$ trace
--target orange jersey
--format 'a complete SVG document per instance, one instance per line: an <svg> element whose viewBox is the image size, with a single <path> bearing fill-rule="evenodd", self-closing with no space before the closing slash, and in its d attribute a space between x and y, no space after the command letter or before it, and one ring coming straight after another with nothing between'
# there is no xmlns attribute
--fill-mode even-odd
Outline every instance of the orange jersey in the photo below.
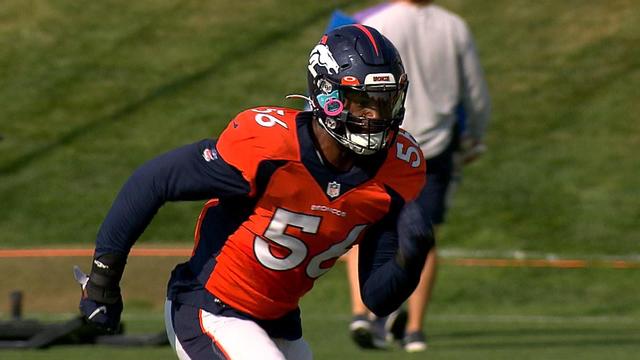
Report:
<svg viewBox="0 0 640 360"><path fill-rule="evenodd" d="M355 170L345 174L336 174L324 167L314 149L310 133L310 117L303 119L298 111L284 108L254 108L241 113L231 122L218 139L216 147L220 158L239 171L250 186L249 196L255 199L253 211L227 239L216 257L216 263L205 285L206 289L229 306L260 319L276 319L297 308L299 299L312 288L315 280L329 270L340 256L355 244L363 240L368 229L389 213L392 199L389 189L401 196L404 201L414 200L425 183L425 161L418 146L408 133L401 131L374 174ZM271 164L268 178L260 176L266 164ZM196 232L196 242L207 241Z"/></svg>

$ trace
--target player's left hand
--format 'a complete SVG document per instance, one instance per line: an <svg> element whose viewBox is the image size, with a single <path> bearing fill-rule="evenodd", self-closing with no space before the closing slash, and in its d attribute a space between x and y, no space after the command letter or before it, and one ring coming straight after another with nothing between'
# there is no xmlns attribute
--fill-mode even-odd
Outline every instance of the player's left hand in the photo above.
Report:
<svg viewBox="0 0 640 360"><path fill-rule="evenodd" d="M79 309L87 322L108 333L116 333L119 329L121 314L123 309L123 305L121 295L117 294L115 301L110 304L96 301L89 298L87 288L89 281L89 275L85 274L78 266L74 266L74 276L76 280L81 286L82 293L79 305Z"/></svg>

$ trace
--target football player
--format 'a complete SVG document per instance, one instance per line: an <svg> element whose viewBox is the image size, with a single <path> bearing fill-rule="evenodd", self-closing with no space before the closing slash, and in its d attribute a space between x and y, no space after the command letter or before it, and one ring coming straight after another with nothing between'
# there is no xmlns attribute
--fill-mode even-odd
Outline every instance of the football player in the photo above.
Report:
<svg viewBox="0 0 640 360"><path fill-rule="evenodd" d="M427 254L434 241L431 226L420 206L414 201L425 184L425 164L419 148L410 135L400 129L408 80L395 47L373 28L351 24L326 33L310 53L307 74L312 111L302 112L280 107L258 107L239 113L217 139L207 139L173 150L141 166L124 185L99 230L91 272L84 280L80 310L89 321L110 331L118 327L122 305L119 284L130 248L166 201L207 200L197 222L192 258L173 269L168 287L165 316L167 333L179 359L311 359L311 351L302 336L299 300L338 259L357 243L360 248L360 284L363 301L375 313L383 317L399 307L416 286Z"/></svg>

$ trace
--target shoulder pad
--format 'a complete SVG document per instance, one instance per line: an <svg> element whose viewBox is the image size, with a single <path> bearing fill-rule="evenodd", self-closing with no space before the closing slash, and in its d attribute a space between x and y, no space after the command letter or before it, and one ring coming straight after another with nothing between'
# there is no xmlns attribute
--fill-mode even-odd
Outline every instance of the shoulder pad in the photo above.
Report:
<svg viewBox="0 0 640 360"><path fill-rule="evenodd" d="M390 187L400 194L405 201L410 201L416 198L426 182L426 162L418 144L412 136L404 130L400 129L395 142L390 148L386 159L379 171L376 177L386 185Z"/></svg>
<svg viewBox="0 0 640 360"><path fill-rule="evenodd" d="M224 161L238 169L246 180L251 184L251 194L255 189L255 177L260 162L264 160L291 160L299 158L299 149L297 137L296 116L300 111L286 108L270 107L258 107L243 111L234 118L223 131L217 140L217 151Z"/></svg>

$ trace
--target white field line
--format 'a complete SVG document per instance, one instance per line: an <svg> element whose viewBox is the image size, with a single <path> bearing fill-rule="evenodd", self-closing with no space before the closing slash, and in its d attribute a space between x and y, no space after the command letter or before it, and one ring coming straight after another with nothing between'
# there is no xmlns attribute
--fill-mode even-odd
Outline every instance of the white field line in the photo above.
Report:
<svg viewBox="0 0 640 360"><path fill-rule="evenodd" d="M447 248L442 248L438 247L438 256L444 258L486 258L509 259L521 260L526 259L542 259L549 260L572 259L578 259L596 261L613 261L618 260L640 262L640 253L628 254L579 254L557 253L549 253L518 250L499 250L477 249Z"/></svg>

